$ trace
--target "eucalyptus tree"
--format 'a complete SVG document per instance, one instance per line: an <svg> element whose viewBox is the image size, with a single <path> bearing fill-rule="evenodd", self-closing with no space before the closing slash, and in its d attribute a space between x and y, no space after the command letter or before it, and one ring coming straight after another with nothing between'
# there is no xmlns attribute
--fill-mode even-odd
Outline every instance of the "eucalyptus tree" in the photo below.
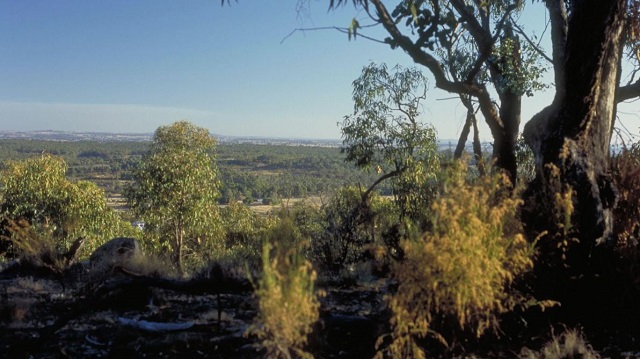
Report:
<svg viewBox="0 0 640 359"><path fill-rule="evenodd" d="M5 239L11 241L16 233L11 233L11 222L21 222L30 227L42 239L51 237L60 251L69 250L72 242L84 237L84 246L81 250L82 255L87 255L105 241L116 236L131 235L133 231L130 224L122 220L107 204L105 193L95 183L87 181L72 181L66 178L67 165L61 157L44 154L40 156L18 161L8 161L0 177L0 208Z"/></svg>
<svg viewBox="0 0 640 359"><path fill-rule="evenodd" d="M621 86L621 66L625 46L632 48L633 60L638 61L639 18L640 2L636 0L574 1L546 0L545 4L549 13L551 26L553 66L555 82L555 95L551 104L540 111L526 125L523 133L526 142L533 151L537 174L536 179L529 188L529 212L528 218L531 227L541 231L552 226L549 222L548 210L542 202L548 202L548 198L540 198L540 194L555 181L560 180L571 194L571 199L573 235L579 240L573 259L578 267L584 265L591 256L596 245L606 242L612 237L613 223L612 212L616 202L616 192L609 173L610 144L616 117L618 102L640 96L640 80Z"/></svg>
<svg viewBox="0 0 640 359"><path fill-rule="evenodd" d="M354 109L353 114L345 116L341 126L343 142L342 152L346 154L346 160L354 163L357 167L377 172L379 176L362 194L362 202L366 203L372 191L385 180L391 181L402 216L412 217L427 208L429 195L425 195L423 186L435 175L439 164L435 128L421 123L420 118L421 102L426 98L427 80L418 69L396 66L390 71L385 64L377 65L373 63L363 68L361 76L353 82L353 93Z"/></svg>
<svg viewBox="0 0 640 359"><path fill-rule="evenodd" d="M602 0L598 1L544 0L551 28L552 56L544 55L538 46L526 51L524 46L535 45L514 19L526 3L521 0L405 0L397 2L393 11L389 11L387 3L380 0L329 0L331 9L350 2L365 11L376 24L382 25L389 35L386 41L391 47L399 47L418 64L424 66L435 79L435 86L449 92L470 97L478 104L480 111L492 132L496 165L507 170L513 180L516 175L515 152L520 121L522 94L528 94L539 86L537 67L526 64L535 58L529 55L539 54L551 62L554 74L555 96L553 102L532 118L525 127L524 137L534 154L536 166L536 179L530 187L530 194L548 189L555 176L575 193L571 200L573 227L579 241L577 257L584 259L594 246L610 237L612 226L611 210L615 203L615 191L607 174L610 142L619 102L640 96L640 81L636 77L621 86L621 65L625 47L631 48L631 64L638 66L639 4L638 0ZM551 227L555 209L546 200L530 195L526 205L535 218L527 227L534 232ZM453 49L457 39L466 40L467 56L456 57L463 52ZM451 65L442 54L454 54L449 59L462 70L457 77L451 74ZM362 31L356 21L351 27ZM491 87L496 91L497 99L493 99ZM558 171L547 170L554 166Z"/></svg>
<svg viewBox="0 0 640 359"><path fill-rule="evenodd" d="M132 174L132 184L126 189L126 197L133 213L145 222L145 232L162 243L168 243L173 252L174 262L180 272L183 272L183 260L185 248L202 250L221 237L221 223L216 201L220 194L220 186L216 160L213 154L216 142L206 129L195 126L187 121L180 121L168 126L159 127L155 132L149 151L142 159Z"/></svg>
<svg viewBox="0 0 640 359"><path fill-rule="evenodd" d="M540 62L540 57L532 43L525 41L519 33L520 29L514 19L523 9L523 1L499 1L431 0L399 1L392 11L380 0L353 0L354 5L363 9L375 23L381 25L390 36L384 40L393 48L400 48L417 63L429 71L434 78L436 87L457 95L467 109L467 121L460 142L465 143L469 127L475 121L475 114L478 109L489 126L493 139L493 155L496 166L506 171L515 184L517 169L515 151L521 118L522 95L532 95L534 91L543 88L541 77L544 69ZM330 6L334 7L350 1L346 0L330 0ZM357 23L351 26L355 28L361 26Z"/></svg>

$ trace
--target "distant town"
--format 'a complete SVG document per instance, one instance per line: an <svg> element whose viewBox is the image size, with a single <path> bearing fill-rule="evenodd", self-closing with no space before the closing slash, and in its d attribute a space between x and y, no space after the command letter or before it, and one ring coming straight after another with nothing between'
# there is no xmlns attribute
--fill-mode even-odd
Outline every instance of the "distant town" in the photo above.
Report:
<svg viewBox="0 0 640 359"><path fill-rule="evenodd" d="M62 141L98 141L102 142L123 141L127 141L148 142L152 140L153 133L117 133L95 132L76 132L45 130L37 131L0 131L0 139L28 139L39 140ZM281 138L247 137L225 136L213 134L217 138L219 143L228 144L246 143L303 146L338 147L341 145L342 141L337 139L315 139Z"/></svg>
<svg viewBox="0 0 640 359"><path fill-rule="evenodd" d="M36 131L0 131L0 139L25 139L38 140L61 141L89 141L108 142L119 141L126 142L130 141L141 142L151 142L153 135L152 133L118 133L96 132L79 132L44 130ZM327 147L340 147L343 141L339 139L320 139L286 138L228 136L214 134L220 144L240 144L245 143L254 144L277 145L302 146ZM448 139L438 140L440 150L454 149L458 140Z"/></svg>

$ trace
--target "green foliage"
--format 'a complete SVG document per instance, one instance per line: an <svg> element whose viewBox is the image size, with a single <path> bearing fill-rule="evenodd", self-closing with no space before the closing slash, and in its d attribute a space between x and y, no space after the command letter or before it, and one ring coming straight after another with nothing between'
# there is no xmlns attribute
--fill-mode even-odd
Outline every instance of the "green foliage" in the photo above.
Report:
<svg viewBox="0 0 640 359"><path fill-rule="evenodd" d="M211 252L211 260L218 262L230 262L238 264L248 264L250 268L259 268L261 256L262 247L264 240L269 234L272 227L276 225L276 219L270 217L264 218L255 213L248 207L237 202L233 202L222 208L220 212L223 228L225 235L225 242Z"/></svg>
<svg viewBox="0 0 640 359"><path fill-rule="evenodd" d="M404 168L404 160L409 157L424 158L435 155L428 149L435 149L435 130L422 124L418 121L420 101L425 99L427 86L425 77L416 69L404 69L399 66L394 67L393 72L389 73L386 65L377 65L372 63L364 68L360 77L353 82L354 114L345 117L341 125L343 144L342 152L346 154L346 160L352 162L359 167L385 173Z"/></svg>
<svg viewBox="0 0 640 359"><path fill-rule="evenodd" d="M361 75L353 84L354 114L346 117L342 123L343 151L346 155L346 160L352 162L358 167L375 171L380 176L364 195L365 200L373 188L383 181L389 179L399 207L402 218L420 222L423 218L423 208L428 207L433 196L431 184L439 165L439 159L435 131L433 127L423 125L418 119L420 112L420 103L426 96L427 83L421 72L416 69L407 69L397 66L390 72L385 65L371 64L364 68Z"/></svg>
<svg viewBox="0 0 640 359"><path fill-rule="evenodd" d="M168 246L172 252L174 263L181 273L183 269L183 258L188 258L190 266L202 264L206 260L202 256L222 238L221 223L216 200L220 196L218 174L215 158L210 154L216 143L206 129L197 127L186 121L182 121L157 129L148 154L144 156L132 175L133 181L125 193L129 205L136 216L145 222L145 237L155 246Z"/></svg>
<svg viewBox="0 0 640 359"><path fill-rule="evenodd" d="M107 206L104 192L93 183L85 181L70 182L66 177L66 164L62 158L44 154L39 157L15 162L11 161L7 163L1 177L2 199L1 211L8 221L27 221L39 236L53 238L60 251L66 251L74 240L81 237L86 238L85 245L81 250L81 256L86 257L97 247L112 237L134 234L131 225L121 220L117 214ZM11 231L5 235L11 239Z"/></svg>
<svg viewBox="0 0 640 359"><path fill-rule="evenodd" d="M259 347L265 350L265 357L272 358L289 358L293 357L308 358L313 358L312 354L304 350L307 343L307 337L312 331L312 325L318 320L320 303L318 297L323 294L314 290L316 274L310 262L303 259L296 246L290 247L276 246L275 255L272 255L272 246L267 242L263 246L262 258L263 264L261 277L257 284L255 292L259 302L259 312L253 324L248 328L246 335L255 335L261 341ZM285 226L280 228L280 234L284 234L289 229ZM285 239L281 241L289 243L290 239Z"/></svg>
<svg viewBox="0 0 640 359"><path fill-rule="evenodd" d="M362 190L357 187L351 186L339 189L321 209L320 217L321 228L313 238L311 249L311 256L315 264L321 269L334 275L338 274L362 261L364 257L366 247L374 243L379 244L383 243L383 232L387 227L382 225L380 216L394 210L389 207L391 202L383 199L374 193L365 204L362 200ZM394 222L398 220L398 216L394 216Z"/></svg>
<svg viewBox="0 0 640 359"><path fill-rule="evenodd" d="M533 247L524 240L520 223L516 215L520 201L507 195L506 186L508 180L501 176L480 179L477 183L467 184L465 164L459 161L453 163L445 183L444 195L432 204L433 230L425 233L420 238L404 240L403 245L405 259L394 266L393 275L398 284L397 292L388 297L388 304L393 313L391 320L392 329L390 346L385 349L392 357L425 357L420 343L421 339L432 336L446 343L445 335L456 328L470 331L478 337L487 329L498 327L498 316L522 304L522 299L512 288L513 282L532 268Z"/></svg>
<svg viewBox="0 0 640 359"><path fill-rule="evenodd" d="M516 160L518 165L517 182L526 184L533 180L535 176L535 165L533 152L526 144L522 135L522 133L518 138L516 146L516 154L515 152Z"/></svg>
<svg viewBox="0 0 640 359"><path fill-rule="evenodd" d="M424 230L430 226L430 219L428 211L424 210L429 208L434 199L438 197L439 187L437 175L440 171L439 163L436 156L433 156L431 161L426 162L412 157L406 159L406 163L407 169L398 176L393 182L395 203L398 209L401 221L416 224L420 229ZM428 152L432 149L426 149Z"/></svg>
<svg viewBox="0 0 640 359"><path fill-rule="evenodd" d="M489 60L498 64L502 74L498 81L494 84L499 92L509 91L516 94L523 95L532 96L535 91L546 90L549 86L541 81L543 76L547 69L542 65L540 52L528 42L521 42L512 33L505 37L496 48L493 55L494 59ZM511 26L510 22L507 26L511 32Z"/></svg>
<svg viewBox="0 0 640 359"><path fill-rule="evenodd" d="M447 1L399 1L391 14L396 24L403 24L410 28L412 34L417 36L415 43L419 48L438 57L442 65L452 76L454 81L472 80L479 83L492 82L499 94L508 91L515 94L532 96L534 91L544 90L549 86L542 82L542 76L546 70L539 52L529 41L522 41L514 30L515 25L505 18L506 14L516 15L523 10L524 2L517 2L498 0L479 1L474 3L464 3L468 6L461 8ZM496 29L496 42L491 45L491 52L482 64L478 64L478 47L486 44L477 44L479 31L483 34L491 28ZM482 24L482 29L477 28L470 30L466 26L471 18L473 23ZM393 47L399 46L395 40L389 37L386 41Z"/></svg>
<svg viewBox="0 0 640 359"><path fill-rule="evenodd" d="M345 162L339 148L331 147L298 146L281 144L221 143L216 146L217 163L222 194L218 201L223 204L249 196L258 199L273 200L275 204L281 199L286 198L322 195L329 193L342 186L357 183L372 183L378 174L365 172ZM126 186L131 180L131 173L144 154L148 153L150 142L100 141L52 141L24 139L20 140L0 139L0 161L19 160L37 156L44 152L61 156L67 164L67 176L73 180L82 180L94 182L106 192L110 205L120 205L121 194ZM390 188L382 184L379 189L390 194Z"/></svg>

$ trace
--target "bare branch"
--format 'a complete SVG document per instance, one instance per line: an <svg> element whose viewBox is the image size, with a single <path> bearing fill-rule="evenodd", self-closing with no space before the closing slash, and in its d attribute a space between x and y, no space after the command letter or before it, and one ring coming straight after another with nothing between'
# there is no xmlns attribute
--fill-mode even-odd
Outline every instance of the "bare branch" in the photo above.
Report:
<svg viewBox="0 0 640 359"><path fill-rule="evenodd" d="M461 15L462 18L467 25L466 27L478 46L480 53L467 77L467 81L472 81L480 70L482 66L489 57L499 36L506 21L510 16L511 12L516 9L516 5L514 4L507 8L497 24L493 35L492 36L491 31L487 26L486 28L480 24L473 14L469 12L462 0L452 0L452 4ZM492 71L496 71L495 64L492 68Z"/></svg>
<svg viewBox="0 0 640 359"><path fill-rule="evenodd" d="M287 35L281 40L280 44L284 43L287 39L297 32L316 31L330 30L334 30L338 31L342 33L349 34L349 30L348 28L333 26L328 26L324 27L304 28L295 28ZM358 32L357 36L377 43L386 44L386 42L375 38L364 35L360 32ZM379 24L372 24L370 25L361 26L360 28L364 28L376 26ZM355 35L354 38L355 41Z"/></svg>
<svg viewBox="0 0 640 359"><path fill-rule="evenodd" d="M383 175L379 178L364 192L362 196L363 202L365 202L369 197L371 193L375 188L378 185L385 180L399 175L406 170L406 167L402 167L387 173Z"/></svg>
<svg viewBox="0 0 640 359"><path fill-rule="evenodd" d="M350 1L348 0L330 0L330 2L329 9L333 9L339 6L345 5ZM366 0L352 0L353 5L356 6L360 5L361 6L366 9L368 8L368 1Z"/></svg>
<svg viewBox="0 0 640 359"><path fill-rule="evenodd" d="M616 102L619 103L636 97L640 97L640 79L635 82L635 83L624 86L618 88L616 95Z"/></svg>
<svg viewBox="0 0 640 359"><path fill-rule="evenodd" d="M537 52L546 60L552 64L553 64L553 60L540 48L538 44L534 43L527 35L523 30L516 22L512 21L512 23L517 33L519 33L535 50Z"/></svg>

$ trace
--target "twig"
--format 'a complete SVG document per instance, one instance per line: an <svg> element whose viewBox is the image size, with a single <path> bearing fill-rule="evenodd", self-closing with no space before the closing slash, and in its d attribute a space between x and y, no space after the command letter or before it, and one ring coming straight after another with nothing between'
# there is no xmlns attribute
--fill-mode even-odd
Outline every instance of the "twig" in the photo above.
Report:
<svg viewBox="0 0 640 359"><path fill-rule="evenodd" d="M338 31L342 33L349 34L349 30L348 28L333 26L327 26L325 27L301 28L297 28L293 29L290 33L281 40L280 44L284 43L287 39L297 32L316 31L330 30L334 30ZM375 42L383 44L388 44L384 41L362 34L358 32L357 36ZM362 26L359 28L364 28L376 26L379 24L371 24L369 25Z"/></svg>

